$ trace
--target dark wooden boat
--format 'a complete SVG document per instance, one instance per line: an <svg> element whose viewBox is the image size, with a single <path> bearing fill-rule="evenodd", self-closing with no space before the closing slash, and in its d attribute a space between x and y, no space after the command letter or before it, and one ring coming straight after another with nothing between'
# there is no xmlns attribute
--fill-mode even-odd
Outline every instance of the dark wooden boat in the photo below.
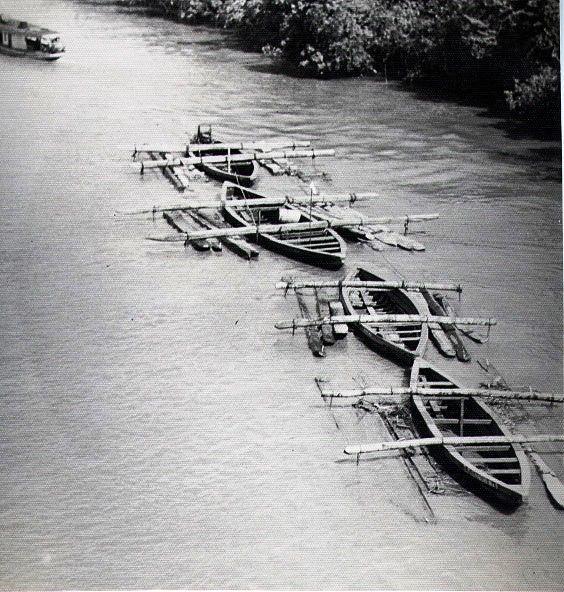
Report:
<svg viewBox="0 0 564 592"><path fill-rule="evenodd" d="M270 207L253 206L244 208L229 205L229 200L246 199L261 199L267 196L226 181L222 189L223 212L227 221L237 227L242 227L259 224L259 232L246 237L251 240L266 248L297 260L320 267L330 269L339 269L343 264L346 253L346 245L341 237L332 229L319 229L291 230L268 234L260 232L260 224L282 224L288 222L308 222L312 219L306 214L289 205Z"/></svg>
<svg viewBox="0 0 564 592"><path fill-rule="evenodd" d="M244 186L251 186L254 182L258 174L258 165L256 161L245 161L241 162L213 164L202 163L195 166L211 178L221 181L227 181ZM191 142L198 144L209 144L211 148L203 150L189 150L186 156L220 156L227 155L228 151L224 149L214 149L212 145L222 143L212 138L211 127L206 130L202 130L201 126L198 126L198 130ZM232 150L231 155L241 154L241 150Z"/></svg>
<svg viewBox="0 0 564 592"><path fill-rule="evenodd" d="M526 456L521 446L517 444L504 443L481 445L450 445L429 447L431 452L450 474L471 489L485 497L503 505L515 506L523 502L528 494L530 483L530 471ZM423 437L456 436L484 436L511 435L505 429L500 419L484 402L475 397L439 397L412 395L412 410L414 422ZM419 387L435 389L455 389L460 387L453 380L423 359L417 359L412 367L409 387Z"/></svg>
<svg viewBox="0 0 564 592"><path fill-rule="evenodd" d="M356 323L355 332L371 347L379 353L405 366L411 366L414 360L424 354L428 341L428 327L426 323L416 324L391 324L384 326L379 326ZM357 314L409 314L428 315L429 311L423 297L417 292L409 292L401 289L375 288L354 288L343 286L341 293L341 298L346 314L352 315ZM347 276L346 281L358 280L363 281L387 281L398 279L385 271L372 272L362 268L358 268Z"/></svg>

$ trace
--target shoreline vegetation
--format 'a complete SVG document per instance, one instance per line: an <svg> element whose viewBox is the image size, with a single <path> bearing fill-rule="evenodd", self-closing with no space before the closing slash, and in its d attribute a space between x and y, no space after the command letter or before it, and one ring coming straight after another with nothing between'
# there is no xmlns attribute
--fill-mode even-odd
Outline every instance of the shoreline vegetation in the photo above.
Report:
<svg viewBox="0 0 564 592"><path fill-rule="evenodd" d="M533 129L560 137L559 0L211 0L112 0L121 6L146 8L150 13L193 24L212 24L235 32L245 49L262 52L299 75L314 77L334 77L372 75L428 88L475 103L485 105L497 113L514 119Z"/></svg>

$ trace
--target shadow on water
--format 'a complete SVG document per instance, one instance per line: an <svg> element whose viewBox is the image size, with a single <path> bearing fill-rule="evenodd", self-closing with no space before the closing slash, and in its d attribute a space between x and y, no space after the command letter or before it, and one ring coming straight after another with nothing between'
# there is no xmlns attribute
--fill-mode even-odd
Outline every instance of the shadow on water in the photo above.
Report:
<svg viewBox="0 0 564 592"><path fill-rule="evenodd" d="M436 103L453 103L461 106L479 108L483 110L476 114L481 118L494 120L488 126L504 132L509 139L520 140L561 141L561 126L551 123L550 119L530 119L518 120L509 114L504 100L500 99L492 101L492 94L486 90L469 93L462 90L457 91L451 88L443 88L424 83L416 84L405 82L399 82L398 89L409 93L418 100Z"/></svg>

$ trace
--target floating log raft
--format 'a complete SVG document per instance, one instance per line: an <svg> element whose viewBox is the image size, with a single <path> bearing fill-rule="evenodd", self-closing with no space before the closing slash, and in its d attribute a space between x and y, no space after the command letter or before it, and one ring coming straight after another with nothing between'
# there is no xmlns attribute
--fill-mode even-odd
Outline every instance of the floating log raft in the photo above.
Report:
<svg viewBox="0 0 564 592"><path fill-rule="evenodd" d="M387 245L401 248L412 251L420 251L425 250L424 245L404 235L400 234L381 224L370 223L366 216L354 210L355 215L359 217L363 221L363 225L356 228L342 228L340 232L342 233L344 237L352 240L373 242L375 240ZM350 210L344 210L338 207L325 208L317 207L312 210L312 215L318 219L331 221L344 219L350 215Z"/></svg>
<svg viewBox="0 0 564 592"><path fill-rule="evenodd" d="M238 237L221 237L220 239L226 247L236 254L248 260L259 257L259 251L245 240ZM223 227L227 224L216 211L202 210L199 213L200 218L208 229L214 229Z"/></svg>
<svg viewBox="0 0 564 592"><path fill-rule="evenodd" d="M171 182L174 187L180 191L184 191L186 187L183 182L176 174L174 170L170 167L163 167L161 170L162 174ZM162 159L162 155L157 152L149 152L149 155L152 161L158 161Z"/></svg>
<svg viewBox="0 0 564 592"><path fill-rule="evenodd" d="M456 314L449 302L447 298L443 295L439 293L435 293L433 296L442 307L447 314L452 317L456 317ZM481 344L487 341L487 337L485 337L475 332L471 329L465 328L461 328L457 327L458 330L473 341Z"/></svg>
<svg viewBox="0 0 564 592"><path fill-rule="evenodd" d="M197 212L192 211L187 214L199 227L209 229L210 226L208 222ZM216 238L208 239L212 249L217 252L222 251L222 243Z"/></svg>
<svg viewBox="0 0 564 592"><path fill-rule="evenodd" d="M456 356L460 361L468 362L472 359L464 346L457 333L455 326L451 323L441 323L441 327L453 346ZM445 315L445 311L444 310L433 297L427 289L422 290L422 294L427 303L431 313L438 316Z"/></svg>
<svg viewBox="0 0 564 592"><path fill-rule="evenodd" d="M182 233L193 230L195 225L192 220L188 220L181 212L164 212L163 215L168 224L177 230ZM195 250L202 251L208 251L211 249L211 245L210 241L206 239L203 239L199 241L193 241L192 245Z"/></svg>
<svg viewBox="0 0 564 592"><path fill-rule="evenodd" d="M325 357L325 350L323 341L319 330L315 327L308 327L306 330L306 336L308 343L308 345L313 354L318 357ZM301 314L306 319L310 318L310 312L307 305L306 300L304 295L297 291L296 295Z"/></svg>
<svg viewBox="0 0 564 592"><path fill-rule="evenodd" d="M316 304L317 312L318 316L323 317L330 315L329 299L322 293L317 289L315 289ZM333 345L335 342L335 338L333 331L331 327L326 325L321 325L321 334L324 345Z"/></svg>

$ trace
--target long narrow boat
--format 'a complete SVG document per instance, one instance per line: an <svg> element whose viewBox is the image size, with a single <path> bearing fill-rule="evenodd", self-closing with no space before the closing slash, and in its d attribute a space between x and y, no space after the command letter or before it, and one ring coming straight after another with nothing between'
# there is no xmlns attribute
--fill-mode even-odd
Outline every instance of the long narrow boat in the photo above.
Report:
<svg viewBox="0 0 564 592"><path fill-rule="evenodd" d="M244 186L251 186L254 182L258 174L258 165L256 161L245 161L241 162L214 164L202 163L195 166L210 177L220 181L227 181ZM188 148L186 156L220 156L227 155L228 151L224 149L214 149L212 145L222 143L212 138L211 127L207 130L202 130L201 126L198 126L198 130L192 141L197 144L210 144L210 149L192 151ZM241 154L241 150L231 150L231 155Z"/></svg>
<svg viewBox="0 0 564 592"><path fill-rule="evenodd" d="M0 53L17 56L26 56L47 61L53 61L59 59L63 54L65 49L60 40L59 34L54 31L25 22L8 18L0 14Z"/></svg>
<svg viewBox="0 0 564 592"><path fill-rule="evenodd" d="M431 452L450 474L470 488L483 496L505 505L516 506L525 500L528 494L530 482L530 470L525 453L519 444L505 444L432 446ZM456 436L485 436L510 435L504 427L499 417L480 399L473 397L440 397L412 395L412 411L415 424L423 437ZM412 367L410 379L410 387L417 387L443 389L455 389L459 388L455 381L423 359L417 359Z"/></svg>
<svg viewBox="0 0 564 592"><path fill-rule="evenodd" d="M294 231L284 231L274 234L268 234L260 232L260 224L282 224L286 222L308 222L312 219L305 213L298 210L291 205L270 207L254 205L249 207L237 207L236 200L242 199L262 199L267 196L232 183L225 182L222 189L223 213L228 222L237 227L245 227L251 225L258 225L257 233L247 237L264 247L292 258L313 265L329 269L339 269L343 264L346 253L346 245L343 240L334 230L327 228L321 229Z"/></svg>
<svg viewBox="0 0 564 592"><path fill-rule="evenodd" d="M416 358L424 354L428 340L428 327L426 323L416 324L387 324L383 326L361 324L355 324L355 332L372 348L383 355L396 361L404 366L410 366ZM407 314L430 315L425 301L419 293L398 289L359 288L343 287L341 293L341 298L346 314ZM346 281L382 281L397 280L391 274L385 271L372 272L359 267L347 276Z"/></svg>

